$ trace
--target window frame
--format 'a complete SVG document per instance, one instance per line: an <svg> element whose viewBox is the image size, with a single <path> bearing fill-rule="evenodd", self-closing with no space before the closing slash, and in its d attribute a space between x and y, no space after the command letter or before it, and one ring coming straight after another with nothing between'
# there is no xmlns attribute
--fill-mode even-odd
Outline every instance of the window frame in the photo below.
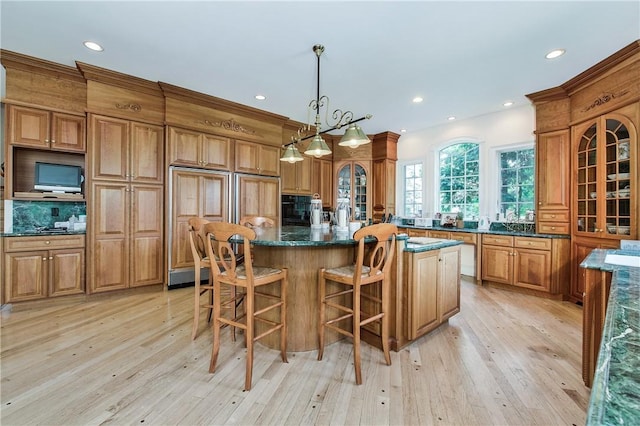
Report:
<svg viewBox="0 0 640 426"><path fill-rule="evenodd" d="M533 171L533 196L531 203L534 214L536 210L535 200L536 202L536 181L537 159L535 141L521 143L502 146L494 148L494 160L497 166L495 169L494 178L494 185L492 185L495 189L495 199L491 201L496 208L496 214L504 213L504 216L500 215L501 220L506 220L506 212L502 212L502 171L501 158L502 154L510 152L516 152L526 150L532 150L534 156L532 169ZM525 218L525 212L523 212L517 216L521 220ZM523 203L517 202L519 204Z"/></svg>
<svg viewBox="0 0 640 426"><path fill-rule="evenodd" d="M404 161L399 164L399 175L401 183L400 188L400 192L401 196L399 202L400 209L398 209L398 215L402 217L410 217L406 216L407 198L406 174L407 166L411 166L420 165L422 169L422 190L421 188L422 196L422 200L420 204L421 210L421 215L412 217L423 217L425 212L426 190L426 177L425 175L426 169L424 160L411 160L407 161ZM414 205L418 205L417 203L413 203Z"/></svg>
<svg viewBox="0 0 640 426"><path fill-rule="evenodd" d="M483 168L482 157L483 142L472 138L460 138L451 141L438 147L434 152L434 160L435 166L434 170L435 178L435 189L434 196L436 211L443 213L450 213L447 211L445 212L442 205L440 195L442 181L441 179L440 164L441 166L440 155L442 151L456 145L467 144L471 144L476 145L478 152L478 157L477 161L478 165L478 169L477 194L478 192L477 214L470 217L465 216L464 220L473 220L475 216L480 216L482 207L482 172ZM464 206L468 205L465 201Z"/></svg>

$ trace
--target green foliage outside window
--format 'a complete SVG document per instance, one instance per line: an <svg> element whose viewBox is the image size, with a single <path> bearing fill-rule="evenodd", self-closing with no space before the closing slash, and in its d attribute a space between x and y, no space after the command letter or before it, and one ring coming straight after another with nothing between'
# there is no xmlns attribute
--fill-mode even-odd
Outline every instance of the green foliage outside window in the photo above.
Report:
<svg viewBox="0 0 640 426"><path fill-rule="evenodd" d="M423 170L422 163L418 163L404 166L405 176L405 189L404 216L409 217L422 217L423 194L423 190L422 186L423 182Z"/></svg>
<svg viewBox="0 0 640 426"><path fill-rule="evenodd" d="M535 152L533 148L504 152L500 153L500 198L499 205L500 211L506 214L509 211L513 211L515 219L525 219L528 211L534 211L535 187Z"/></svg>
<svg viewBox="0 0 640 426"><path fill-rule="evenodd" d="M445 212L462 212L465 218L479 217L479 144L473 143L459 143L440 150L439 157L440 191L439 189L440 211Z"/></svg>

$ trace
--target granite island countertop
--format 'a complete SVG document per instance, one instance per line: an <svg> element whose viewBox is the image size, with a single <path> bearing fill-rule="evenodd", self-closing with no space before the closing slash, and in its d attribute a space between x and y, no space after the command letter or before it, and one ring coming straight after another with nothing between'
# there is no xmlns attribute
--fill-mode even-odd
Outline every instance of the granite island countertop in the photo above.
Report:
<svg viewBox="0 0 640 426"><path fill-rule="evenodd" d="M489 234L502 235L519 236L530 237L564 239L569 239L571 235L559 234L544 234L532 232L520 231L512 231L504 229L489 229L465 228L434 226L429 228L406 225L396 225L400 228L411 229L425 231L439 231L462 232L481 234Z"/></svg>
<svg viewBox="0 0 640 426"><path fill-rule="evenodd" d="M308 226L281 226L283 227L263 228L256 228L256 237L252 244L258 246L285 247L316 247L344 245L355 245L356 241L352 238L348 232L345 233L319 229L313 229ZM405 234L400 234L395 238L399 241L408 241L404 249L406 252L422 252L462 244L462 242L454 240L430 239L429 244L418 244L412 243L410 238ZM243 239L237 238L232 238L233 242L241 243Z"/></svg>
<svg viewBox="0 0 640 426"><path fill-rule="evenodd" d="M582 268L595 269L613 272L609 297L599 354L591 392L586 425L620 424L639 424L640 420L640 268L605 263L605 256L610 254L640 256L639 251L594 249L581 264Z"/></svg>

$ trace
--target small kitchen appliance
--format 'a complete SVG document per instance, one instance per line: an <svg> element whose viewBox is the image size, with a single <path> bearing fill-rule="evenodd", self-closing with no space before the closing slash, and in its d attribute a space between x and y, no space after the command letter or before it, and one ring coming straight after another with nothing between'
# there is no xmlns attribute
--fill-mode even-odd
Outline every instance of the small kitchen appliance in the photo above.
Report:
<svg viewBox="0 0 640 426"><path fill-rule="evenodd" d="M420 228L432 228L433 226L433 219L431 218L414 218L414 226Z"/></svg>

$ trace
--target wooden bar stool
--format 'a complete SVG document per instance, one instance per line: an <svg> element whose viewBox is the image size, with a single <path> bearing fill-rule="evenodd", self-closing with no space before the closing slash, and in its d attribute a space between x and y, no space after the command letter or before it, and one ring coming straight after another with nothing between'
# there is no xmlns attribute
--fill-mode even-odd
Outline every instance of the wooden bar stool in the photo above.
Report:
<svg viewBox="0 0 640 426"><path fill-rule="evenodd" d="M195 297L194 316L192 334L192 340L196 338L198 330L200 312L202 308L206 308L208 313L208 321L211 321L213 309L213 286L211 266L205 245L206 235L204 228L209 221L203 218L197 217L193 217L188 220L189 234L189 238L195 271L195 277L194 281L195 287ZM209 268L209 279L207 285L201 285L201 268ZM204 303L201 301L203 293L207 295L207 301Z"/></svg>
<svg viewBox="0 0 640 426"><path fill-rule="evenodd" d="M231 296L223 301L221 297L215 297L213 305L213 344L209 372L214 373L220 346L220 329L222 324L227 324L244 330L247 349L245 384L244 390L251 390L254 342L280 329L280 348L282 361L287 363L286 350L286 308L287 268L277 269L265 267L253 267L250 244L256 235L253 229L237 224L218 222L210 222L204 227L207 235L205 242L209 259L219 259L212 264L214 293L221 296L221 285L239 287L244 290L241 296L232 291ZM245 312L230 319L221 316L222 306L234 307L239 297L244 297ZM243 249L244 263L239 265L230 238L236 234L243 238ZM255 290L259 287L280 282L280 297ZM279 308L279 322L267 318L262 315L276 308ZM255 320L266 324L270 327L257 336L255 336ZM271 302L256 309L256 297Z"/></svg>
<svg viewBox="0 0 640 426"><path fill-rule="evenodd" d="M243 216L239 222L240 225L246 226L252 228L271 228L275 226L274 220L268 217L256 216Z"/></svg>
<svg viewBox="0 0 640 426"><path fill-rule="evenodd" d="M354 239L358 242L356 259L355 264L330 269L320 268L318 278L318 300L320 304L319 312L318 333L319 345L318 360L322 360L324 348L324 335L325 327L352 338L354 347L354 364L356 380L356 384L362 384L360 351L361 327L375 321L381 321L381 331L382 347L387 366L392 364L389 351L389 320L388 316L390 292L390 269L395 251L395 239L397 232L397 226L390 224L377 224L362 228L354 233ZM379 312L374 314L369 314L361 311L362 302L363 298L380 307ZM332 281L343 285L343 289L326 295L326 281ZM381 282L380 297L375 296L376 292L371 291L366 293L361 292L363 286L369 286ZM336 318L326 319L326 307L333 308L344 313ZM375 237L375 245L365 253L365 237ZM351 318L352 328L348 329L340 324ZM351 303L345 303L344 298L348 299L351 294Z"/></svg>

